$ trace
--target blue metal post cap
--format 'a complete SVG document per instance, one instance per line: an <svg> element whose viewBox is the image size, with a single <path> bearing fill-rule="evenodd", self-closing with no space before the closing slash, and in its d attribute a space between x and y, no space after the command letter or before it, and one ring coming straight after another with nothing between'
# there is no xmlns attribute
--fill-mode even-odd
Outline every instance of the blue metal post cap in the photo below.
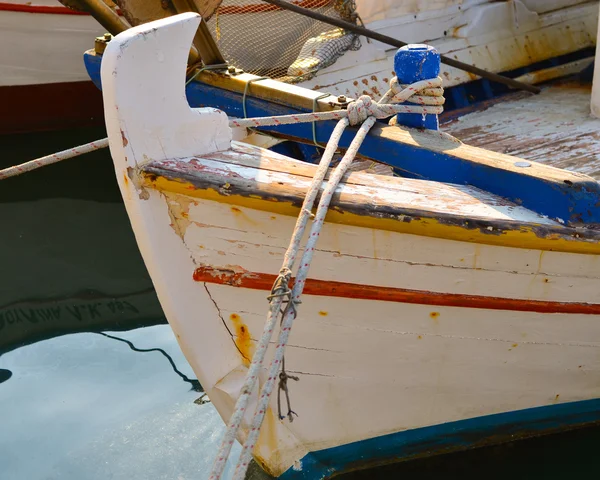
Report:
<svg viewBox="0 0 600 480"><path fill-rule="evenodd" d="M394 59L394 70L400 84L409 84L422 80L434 78L439 76L441 62L439 53L433 46L422 44L409 44L399 49L396 53ZM437 130L439 126L437 115L405 114L398 114L396 123L415 128L424 128Z"/></svg>

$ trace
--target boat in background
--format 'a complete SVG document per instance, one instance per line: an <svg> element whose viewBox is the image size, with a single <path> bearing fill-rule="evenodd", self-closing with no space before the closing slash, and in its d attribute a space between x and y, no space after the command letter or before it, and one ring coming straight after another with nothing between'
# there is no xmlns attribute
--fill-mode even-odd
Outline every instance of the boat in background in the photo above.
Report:
<svg viewBox="0 0 600 480"><path fill-rule="evenodd" d="M105 30L90 14L65 7L58 0L5 0L0 3L0 101L0 134L75 127L101 124L103 120L101 96L89 80L81 54L95 37L104 35Z"/></svg>
<svg viewBox="0 0 600 480"><path fill-rule="evenodd" d="M346 175L336 190L319 241L297 319L286 350L285 369L300 379L289 387L293 406L299 417L289 424L282 417L273 394L253 455L268 474L278 478L312 480L395 461L555 432L600 422L600 268L600 184L591 177L458 142L438 132L379 123L369 131L383 162L388 154L406 176L387 177L361 173ZM241 393L263 329L268 297L275 281L300 208L316 167L233 139L227 116L213 108L191 109L185 99L185 64L200 18L190 13L153 22L117 35L106 47L101 71L107 127L116 176L139 247L168 320L183 351L220 415L227 422ZM252 430L251 421L260 393L254 388L238 439L243 442ZM543 145L546 163L561 155L562 139ZM600 139L585 137L581 148L596 148ZM262 384L275 378L263 368L257 378ZM311 99L311 93L296 86L293 94ZM267 360L271 362L279 338L268 347ZM546 108L561 110L546 96Z"/></svg>

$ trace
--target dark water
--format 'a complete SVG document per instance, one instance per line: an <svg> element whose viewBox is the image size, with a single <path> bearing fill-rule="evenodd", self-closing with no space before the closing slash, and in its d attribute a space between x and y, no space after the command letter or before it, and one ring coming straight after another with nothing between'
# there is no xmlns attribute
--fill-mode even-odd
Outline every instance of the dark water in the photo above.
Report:
<svg viewBox="0 0 600 480"><path fill-rule="evenodd" d="M224 427L212 405L197 400L203 395L163 316L137 248L118 191L107 150L55 165L0 184L1 239L0 322L0 480L205 479ZM600 478L600 429L596 428L424 460L413 461L371 472L343 476L346 480L401 478L497 478L528 479ZM79 131L0 137L0 168L105 136L102 128Z"/></svg>

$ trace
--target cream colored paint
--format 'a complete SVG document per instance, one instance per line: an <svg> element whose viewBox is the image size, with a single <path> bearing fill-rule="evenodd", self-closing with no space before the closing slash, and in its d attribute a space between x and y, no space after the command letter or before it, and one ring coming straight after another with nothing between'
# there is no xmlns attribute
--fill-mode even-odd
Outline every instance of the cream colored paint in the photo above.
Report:
<svg viewBox="0 0 600 480"><path fill-rule="evenodd" d="M589 277L577 277L564 271L575 271L600 261L596 256L533 251L531 272L516 273L512 268L511 262L505 262L515 251L518 256L520 249L461 242L389 232L377 239L373 230L336 224L325 224L311 270L310 278L350 283L439 292L551 301L600 303L598 284L600 274L598 270ZM190 205L186 220L190 222L183 238L197 263L218 266L231 266L252 272L273 274L278 271L295 222L294 218L241 207L234 212L229 205L208 201L200 201ZM562 265L560 274L546 269L541 272L540 263L548 255L560 255ZM393 250L393 259L381 258L381 250L389 252ZM452 246L460 250L459 257L453 255ZM438 259L427 254L438 250ZM486 270L480 266L484 263L493 267Z"/></svg>

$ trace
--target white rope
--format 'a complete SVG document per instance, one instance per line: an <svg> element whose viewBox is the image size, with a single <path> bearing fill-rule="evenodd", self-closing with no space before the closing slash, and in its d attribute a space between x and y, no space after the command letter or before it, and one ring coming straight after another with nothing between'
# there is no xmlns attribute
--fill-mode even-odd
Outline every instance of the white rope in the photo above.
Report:
<svg viewBox="0 0 600 480"><path fill-rule="evenodd" d="M390 89L377 104L369 96L364 95L355 101L348 104L347 110L338 110L326 112L316 112L301 114L261 117L245 119L229 119L229 127L251 127L272 126L348 118L351 125L356 125L365 121L365 119L372 116L378 119L386 118L401 113L439 114L443 113L443 99L442 79L438 77L434 79L420 81L410 85L399 85L395 76L390 82ZM105 138L37 159L15 166L0 170L0 180L15 176L55 163L103 148L108 147L108 139ZM410 102L417 105L397 105L389 102Z"/></svg>
<svg viewBox="0 0 600 480"><path fill-rule="evenodd" d="M46 156L18 165L1 170L0 171L0 180L3 180L12 177L55 163L103 148L108 147L108 139L105 138L100 140L59 152Z"/></svg>
<svg viewBox="0 0 600 480"><path fill-rule="evenodd" d="M216 459L209 480L215 480L221 477L225 464L239 428L252 391L256 383L276 322L280 315L281 307L285 297L290 301L292 296L288 286L291 276L291 270L294 264L306 226L312 214L312 208L335 152L343 131L347 124L347 120L343 120L338 123L333 132L326 148L304 201L293 232L291 241L285 254L283 264L272 291L267 319L262 335L252 359L246 379L239 396Z"/></svg>
<svg viewBox="0 0 600 480"><path fill-rule="evenodd" d="M369 117L360 128L339 165L335 169L326 186L318 206L304 253L302 257L292 292L292 297L291 301L295 304L295 308L287 309L282 322L274 356L269 367L267 379L261 391L248 436L244 444L234 475L233 480L244 480L251 458L252 452L257 442L263 420L283 358L293 323L297 315L298 304L305 284L315 247L332 197L341 179L354 159L359 148L370 129L376 121L376 117ZM338 125L345 127L349 124L348 120L344 118Z"/></svg>
<svg viewBox="0 0 600 480"><path fill-rule="evenodd" d="M247 127L272 126L328 120L338 120L349 117L351 126L363 122L368 116L373 116L379 119L387 118L399 113L431 114L438 115L442 113L444 100L441 78L420 81L408 86L400 86L395 77L390 82L390 89L378 103L373 102L369 95L364 95L355 101L348 104L347 110L337 110L325 112L315 112L277 116L260 117L244 119L230 119L230 127ZM419 105L401 105L389 103L391 101L403 102L408 101Z"/></svg>
<svg viewBox="0 0 600 480"><path fill-rule="evenodd" d="M252 392L257 382L277 319L282 314L279 336L274 357L269 366L267 379L261 390L250 428L234 473L233 480L243 480L249 464L282 362L290 331L297 314L297 308L304 286L314 251L333 193L356 155L360 146L377 118L385 118L400 112L421 113L441 113L443 101L429 99L443 95L440 78L418 82L401 90L392 81L390 89L382 99L387 101L397 98L401 101L412 100L423 103L422 98L428 97L427 102L439 104L431 106L422 105L414 106L375 103L366 95L348 105L348 110L229 121L235 126L255 126L274 125L331 119L340 119L331 136L304 201L278 276L271 293L269 310L263 333L257 347L213 466L209 480L220 480L227 460L240 427ZM363 123L341 161L332 174L321 197L292 292L289 288L294 263L316 198L345 128L350 124ZM285 298L287 306L282 313L281 306ZM427 95L414 95L425 90Z"/></svg>

